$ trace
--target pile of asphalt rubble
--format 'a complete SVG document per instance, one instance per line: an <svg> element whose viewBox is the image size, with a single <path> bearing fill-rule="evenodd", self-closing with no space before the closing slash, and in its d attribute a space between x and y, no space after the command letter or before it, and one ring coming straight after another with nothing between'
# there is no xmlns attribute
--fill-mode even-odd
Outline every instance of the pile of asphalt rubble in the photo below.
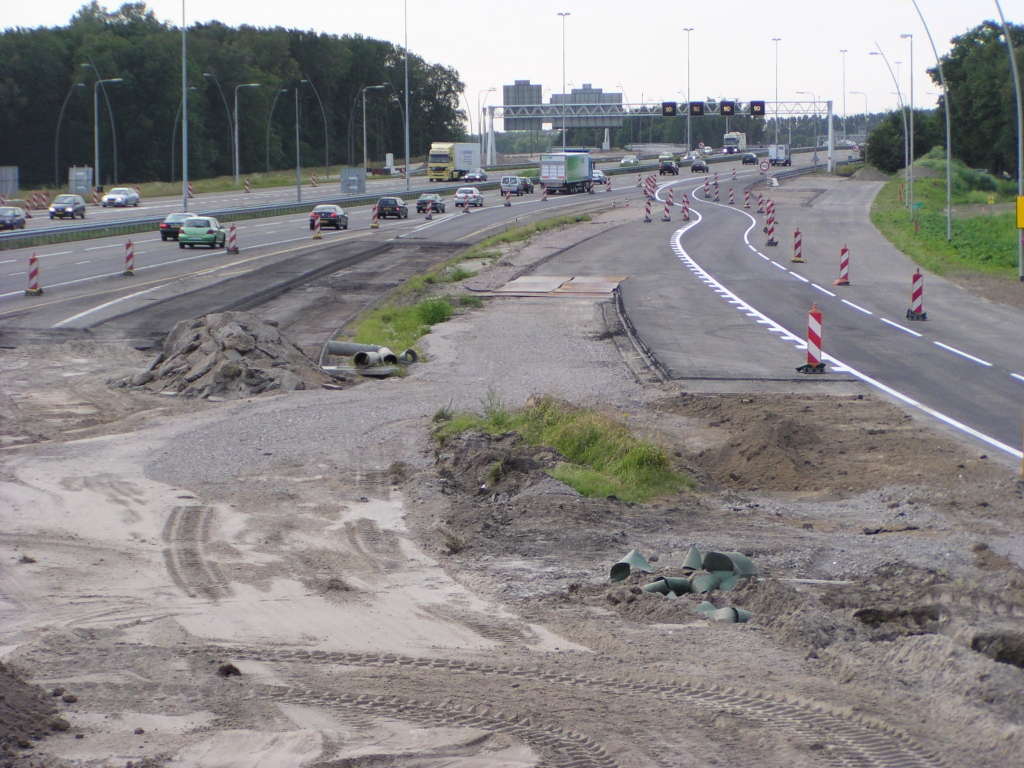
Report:
<svg viewBox="0 0 1024 768"><path fill-rule="evenodd" d="M162 352L148 370L117 382L113 386L136 388L187 398L239 399L274 390L290 391L330 387L337 377L323 371L304 354L302 350L280 333L275 323L264 321L252 314L243 312L223 312L177 323L165 339Z"/></svg>

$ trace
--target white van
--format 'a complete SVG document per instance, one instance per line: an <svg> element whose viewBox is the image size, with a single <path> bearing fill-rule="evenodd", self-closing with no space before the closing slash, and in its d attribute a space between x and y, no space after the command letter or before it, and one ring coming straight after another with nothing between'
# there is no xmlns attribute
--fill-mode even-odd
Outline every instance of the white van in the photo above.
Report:
<svg viewBox="0 0 1024 768"><path fill-rule="evenodd" d="M506 193L521 196L523 193L522 186L520 183L519 177L514 175L506 175L501 177L500 184L500 192L503 198Z"/></svg>

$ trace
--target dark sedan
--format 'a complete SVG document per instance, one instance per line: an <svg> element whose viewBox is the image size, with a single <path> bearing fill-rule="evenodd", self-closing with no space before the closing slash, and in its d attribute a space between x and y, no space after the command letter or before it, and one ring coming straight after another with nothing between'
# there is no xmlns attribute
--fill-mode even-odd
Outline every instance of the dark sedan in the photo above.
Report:
<svg viewBox="0 0 1024 768"><path fill-rule="evenodd" d="M431 212L445 213L445 203L442 197L438 194L424 193L418 199L416 203L416 213L427 213L429 202Z"/></svg>
<svg viewBox="0 0 1024 768"><path fill-rule="evenodd" d="M49 217L51 220L57 217L62 218L69 217L73 219L77 217L84 219L86 214L86 206L84 200L80 195L72 194L63 194L57 196L48 209Z"/></svg>
<svg viewBox="0 0 1024 768"><path fill-rule="evenodd" d="M24 211L20 208L12 206L0 207L0 230L7 229L25 229L26 219Z"/></svg>
<svg viewBox="0 0 1024 768"><path fill-rule="evenodd" d="M464 180L468 182L486 182L488 178L487 173L482 169L475 169L466 173Z"/></svg>
<svg viewBox="0 0 1024 768"><path fill-rule="evenodd" d="M402 199L397 197L383 197L379 199L377 206L378 212L378 218L382 219L391 216L398 218L408 218L408 207Z"/></svg>
<svg viewBox="0 0 1024 768"><path fill-rule="evenodd" d="M707 173L709 170L708 163L703 160L694 160L691 165L691 173L700 172Z"/></svg>
<svg viewBox="0 0 1024 768"><path fill-rule="evenodd" d="M744 154L741 159L742 164L754 164L754 165L758 164L758 156L754 153L749 152Z"/></svg>
<svg viewBox="0 0 1024 768"><path fill-rule="evenodd" d="M310 214L309 219L309 226L311 230L315 229L315 221L318 216L320 218L321 228L332 226L337 230L348 229L348 217L345 211L339 206L331 204L317 205Z"/></svg>
<svg viewBox="0 0 1024 768"><path fill-rule="evenodd" d="M193 218L198 214L190 213L170 213L159 226L159 231L161 236L161 240L165 241L169 239L178 240L180 229L183 222L189 218Z"/></svg>

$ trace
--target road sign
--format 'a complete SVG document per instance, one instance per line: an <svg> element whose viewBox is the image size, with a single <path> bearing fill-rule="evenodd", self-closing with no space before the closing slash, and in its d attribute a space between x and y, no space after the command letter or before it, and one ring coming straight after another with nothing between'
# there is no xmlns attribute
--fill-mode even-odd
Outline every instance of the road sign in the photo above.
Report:
<svg viewBox="0 0 1024 768"><path fill-rule="evenodd" d="M860 147L858 144L854 144L852 148L855 153L859 153L860 151Z"/></svg>
<svg viewBox="0 0 1024 768"><path fill-rule="evenodd" d="M703 142L699 142L698 145L698 147L699 149L703 149L705 145Z"/></svg>
<svg viewBox="0 0 1024 768"><path fill-rule="evenodd" d="M768 161L762 161L759 166L761 171L766 171L768 170L770 166Z"/></svg>
<svg viewBox="0 0 1024 768"><path fill-rule="evenodd" d="M1024 230L1024 197L1018 196L1016 199L1016 208L1017 228Z"/></svg>

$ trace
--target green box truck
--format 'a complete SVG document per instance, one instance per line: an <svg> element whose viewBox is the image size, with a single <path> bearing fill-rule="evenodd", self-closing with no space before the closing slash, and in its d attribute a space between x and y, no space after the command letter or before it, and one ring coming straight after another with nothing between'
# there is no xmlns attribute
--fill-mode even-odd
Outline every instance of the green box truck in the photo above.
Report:
<svg viewBox="0 0 1024 768"><path fill-rule="evenodd" d="M594 164L589 151L575 152L541 154L540 161L540 182L546 187L548 192L577 193L591 191Z"/></svg>

